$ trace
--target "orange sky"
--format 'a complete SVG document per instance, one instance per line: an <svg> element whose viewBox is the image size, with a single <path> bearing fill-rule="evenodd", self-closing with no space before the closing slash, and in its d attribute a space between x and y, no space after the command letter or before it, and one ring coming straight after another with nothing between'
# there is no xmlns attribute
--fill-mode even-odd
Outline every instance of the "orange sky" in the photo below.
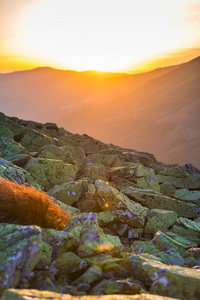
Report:
<svg viewBox="0 0 200 300"><path fill-rule="evenodd" d="M8 72L16 70L28 69L46 65L57 68L81 70L94 69L102 71L131 72L138 70L152 69L161 66L176 64L189 60L200 55L200 0L194 0L105 0L98 1L90 0L22 0L18 1L8 0L1 0L0 7L0 72Z"/></svg>

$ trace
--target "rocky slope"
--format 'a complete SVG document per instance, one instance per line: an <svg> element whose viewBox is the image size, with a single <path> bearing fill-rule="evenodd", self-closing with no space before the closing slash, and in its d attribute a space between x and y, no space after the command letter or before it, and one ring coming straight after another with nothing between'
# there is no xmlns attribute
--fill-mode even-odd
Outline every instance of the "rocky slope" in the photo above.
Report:
<svg viewBox="0 0 200 300"><path fill-rule="evenodd" d="M34 224L28 226L4 223L0 224L0 288L1 300L18 299L52 299L89 300L92 294L95 299L112 299L152 300L165 299L199 299L200 287L200 170L189 164L182 166L177 164L169 165L158 162L152 154L125 149L109 144L105 144L86 135L73 134L53 123L40 123L8 117L0 113L0 177L44 191L64 210L68 211L72 216L68 221L63 231L39 227Z"/></svg>

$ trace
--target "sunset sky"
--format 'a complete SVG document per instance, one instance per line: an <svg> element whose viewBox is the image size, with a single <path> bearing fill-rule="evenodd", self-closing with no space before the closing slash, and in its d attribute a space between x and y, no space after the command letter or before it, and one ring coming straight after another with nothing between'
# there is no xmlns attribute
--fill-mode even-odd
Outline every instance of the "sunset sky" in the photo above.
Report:
<svg viewBox="0 0 200 300"><path fill-rule="evenodd" d="M78 0L0 0L0 72L10 72L16 70L30 69L40 66L49 66L61 69L72 69L80 71L91 69L103 71L131 72L135 70L143 70L184 62L200 55L200 0Z"/></svg>

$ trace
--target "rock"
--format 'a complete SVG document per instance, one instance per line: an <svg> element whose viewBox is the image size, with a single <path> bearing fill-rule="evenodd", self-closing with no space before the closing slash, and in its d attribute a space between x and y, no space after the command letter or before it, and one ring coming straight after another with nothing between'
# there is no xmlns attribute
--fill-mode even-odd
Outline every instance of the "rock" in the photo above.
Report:
<svg viewBox="0 0 200 300"><path fill-rule="evenodd" d="M200 281L200 274L199 270L194 270L186 268L179 266L169 266L154 260L150 260L139 255L133 255L126 259L126 265L136 279L141 280L150 288L150 292L164 296L173 297L180 299L191 299L196 300L200 292L199 279Z"/></svg>
<svg viewBox="0 0 200 300"><path fill-rule="evenodd" d="M58 253L56 254L61 254L71 250L71 251L75 249L79 244L80 237L80 233L78 232L74 233L66 232L62 232L52 229L46 229L42 228L42 242L52 247L53 254Z"/></svg>
<svg viewBox="0 0 200 300"><path fill-rule="evenodd" d="M76 272L86 268L88 265L88 263L84 260L82 259L72 252L66 252L68 253L63 253L59 255L56 257L54 265L59 271L62 274L68 274Z"/></svg>
<svg viewBox="0 0 200 300"><path fill-rule="evenodd" d="M158 162L153 155L106 144L85 135L73 134L53 123L44 124L7 117L0 113L0 157L0 176L19 183L33 186L40 190L46 190L60 207L71 215L63 231L46 228L1 224L1 228L18 228L5 235L4 229L1 232L2 238L0 244L5 240L11 244L0 252L3 257L0 261L0 266L7 266L6 270L0 271L0 282L1 290L4 294L2 299L11 299L40 298L73 299L73 295L80 299L101 299L139 299L148 300L166 299L165 295L179 299L197 299L199 294L199 283L200 257L199 253L200 237L200 171L189 163L182 167L176 164L170 165ZM3 290L8 287L14 287L18 290ZM19 290L27 287L32 290ZM160 295L147 294L147 291ZM41 293L33 289L43 290ZM107 293L116 293L113 296ZM133 295L135 293L146 293Z"/></svg>
<svg viewBox="0 0 200 300"><path fill-rule="evenodd" d="M26 129L26 133L25 133L19 143L29 151L33 152L36 151L36 152L40 151L43 146L50 144L57 143L53 139L49 137L44 134L38 132L38 131L31 129Z"/></svg>
<svg viewBox="0 0 200 300"><path fill-rule="evenodd" d="M79 244L76 252L79 257L83 258L89 256L91 256L102 253L119 254L121 251L122 246L119 237L104 234L102 230L99 226L97 220L97 215L93 213L87 214L82 214L82 216L71 218L68 222L64 230L70 233L70 232L74 234L74 236L79 238Z"/></svg>
<svg viewBox="0 0 200 300"><path fill-rule="evenodd" d="M131 247L132 252L138 254L145 253L154 255L160 252L155 246L153 243L154 242L146 241L134 241Z"/></svg>
<svg viewBox="0 0 200 300"><path fill-rule="evenodd" d="M80 200L78 201L77 206L80 210L82 212L100 212L101 210L101 209L97 201L96 189L94 184L89 183L88 186L88 190Z"/></svg>
<svg viewBox="0 0 200 300"><path fill-rule="evenodd" d="M115 220L116 220L117 217L110 211L101 211L103 212L99 212L97 215L98 219L98 224L99 222L100 227L103 227L109 224Z"/></svg>
<svg viewBox="0 0 200 300"><path fill-rule="evenodd" d="M71 205L78 201L84 194L88 190L87 185L88 185L86 180L81 180L77 181L73 181L61 184L62 185L56 185L48 191L48 193L49 195L54 197L62 202L66 204Z"/></svg>
<svg viewBox="0 0 200 300"><path fill-rule="evenodd" d="M184 188L189 189L200 189L200 174L195 172L192 172L186 168L179 166L175 166L175 167L167 169L167 168L163 171L159 172L159 173L156 177L157 180L161 183L168 182L174 186L174 187L184 189Z"/></svg>
<svg viewBox="0 0 200 300"><path fill-rule="evenodd" d="M84 164L88 166L91 165L95 164L98 165L102 165L107 168L116 167L121 166L121 162L119 158L117 156L113 155L107 155L99 153L98 154L94 154L88 155L85 159Z"/></svg>
<svg viewBox="0 0 200 300"><path fill-rule="evenodd" d="M146 215L148 210L137 203L129 200L126 196L121 193L105 182L98 179L95 183L97 189L98 201L99 204L103 211L104 210L109 210L113 211L115 215L117 215L120 220L122 220L128 224L133 227L142 227L144 224Z"/></svg>
<svg viewBox="0 0 200 300"><path fill-rule="evenodd" d="M52 258L53 247L46 243L42 242L41 241L40 248L41 252L40 255L40 259L36 266L37 269L43 269L45 265L46 266L50 266Z"/></svg>
<svg viewBox="0 0 200 300"><path fill-rule="evenodd" d="M128 238L131 239L136 239L141 237L143 233L144 229L143 231L143 228L135 228L133 229L129 229L128 234Z"/></svg>
<svg viewBox="0 0 200 300"><path fill-rule="evenodd" d="M86 165L86 166L83 171L84 171L84 175L90 178L91 178L91 182L95 183L94 182L99 179L102 180L107 181L108 179L108 175L106 169L103 165L92 164L90 165Z"/></svg>
<svg viewBox="0 0 200 300"><path fill-rule="evenodd" d="M135 166L125 166L113 168L109 171L109 175L111 178L111 180L115 180L116 177L120 177L128 180L135 183L138 187L147 188L149 188L156 191L160 191L160 187L158 182L155 177L155 173L153 169L147 168L146 169L143 165L135 164L133 165Z"/></svg>
<svg viewBox="0 0 200 300"><path fill-rule="evenodd" d="M31 299L31 298L36 300L43 299L49 300L53 299L60 300L77 300L77 296L72 296L68 294L61 294L49 291L26 290L11 289L5 291L1 299L2 300L14 300L16 299L21 300L25 300L29 298ZM161 300L161 297L156 295L148 294L141 294L137 295L111 295L109 296L109 300ZM108 300L108 296L104 295L106 296L91 296L93 297L87 296L88 297L83 296L79 296L78 299L81 300ZM174 300L175 298L162 297L162 300Z"/></svg>
<svg viewBox="0 0 200 300"><path fill-rule="evenodd" d="M124 259L122 258L112 257L111 255L105 254L102 254L94 256L85 258L86 261L91 265L97 266L103 270L104 271L110 271L114 270L120 266L124 263Z"/></svg>
<svg viewBox="0 0 200 300"><path fill-rule="evenodd" d="M136 163L140 163L147 167L151 167L152 165L156 163L156 160L153 154L152 154L145 152L130 151L128 152L123 152L123 154L125 157L125 161L130 162Z"/></svg>
<svg viewBox="0 0 200 300"><path fill-rule="evenodd" d="M3 137L0 136L0 157L13 163L19 166L23 166L28 160L30 157L25 149L18 143L9 138Z"/></svg>
<svg viewBox="0 0 200 300"><path fill-rule="evenodd" d="M186 265L186 263L184 259L179 253L176 249L169 249L171 250L164 251L159 253L155 255L156 257L160 258L163 263L169 265L173 265L182 266Z"/></svg>
<svg viewBox="0 0 200 300"><path fill-rule="evenodd" d="M23 184L28 181L29 182L31 183L33 180L29 172L20 167L18 167L10 162L1 158L0 159L0 177L7 179L11 181L14 181L20 184Z"/></svg>
<svg viewBox="0 0 200 300"><path fill-rule="evenodd" d="M172 239L180 244L186 249L193 247L197 247L197 240L194 236L194 238L191 236L186 236L180 235L176 233L171 231L167 231L166 234L168 236L172 238ZM176 231L175 226L173 230L174 231ZM179 230L181 229L179 228L178 228ZM183 235L183 232L182 233Z"/></svg>
<svg viewBox="0 0 200 300"><path fill-rule="evenodd" d="M74 164L78 166L81 166L84 160L85 156L83 149L79 147L73 147L69 145L65 145L61 147L58 147L55 145L50 144L43 147L42 147L38 157L52 159L58 159L62 160L66 163Z"/></svg>
<svg viewBox="0 0 200 300"><path fill-rule="evenodd" d="M53 186L57 184L58 185L63 183L67 181L71 181L75 179L76 173L78 171L76 166L75 166L71 164L66 164L61 160L46 159L38 158L32 158L25 164L25 169L30 172L30 173L37 183L38 183L42 186L43 186L46 191L53 187Z"/></svg>
<svg viewBox="0 0 200 300"><path fill-rule="evenodd" d="M38 227L34 226L22 226L10 224L0 224L0 288L0 293L4 289L16 287L18 283L24 279L29 277L31 272L34 268L38 262L40 258L40 253L41 231Z"/></svg>
<svg viewBox="0 0 200 300"><path fill-rule="evenodd" d="M58 131L59 129L57 125L57 124L49 122L48 122L44 124L44 129L51 130L53 130Z"/></svg>
<svg viewBox="0 0 200 300"><path fill-rule="evenodd" d="M157 209L153 209L149 211L146 220L145 228L144 230L145 234L149 235L153 235L158 231L166 232L170 226L174 225L174 224L178 216L176 215L178 214L173 211L169 211Z"/></svg>
<svg viewBox="0 0 200 300"><path fill-rule="evenodd" d="M183 201L190 203L196 204L199 208L200 204L200 191L190 191L187 189L180 189L176 191L174 195L175 198L180 200Z"/></svg>
<svg viewBox="0 0 200 300"><path fill-rule="evenodd" d="M141 288L138 284L134 283L132 279L121 280L109 279L105 279L99 283L94 287L92 291L92 295L108 295L117 294L130 295L139 294L141 290Z"/></svg>
<svg viewBox="0 0 200 300"><path fill-rule="evenodd" d="M94 265L90 267L84 274L79 277L74 282L73 280L73 285L76 285L84 283L88 284L89 286L98 280L102 277L103 273L101 268L95 265Z"/></svg>
<svg viewBox="0 0 200 300"><path fill-rule="evenodd" d="M172 249L176 249L183 257L184 258L189 256L189 254L185 249L183 245L175 241L170 237L160 231L158 231L155 235L152 241L152 242L157 249L161 252L166 251Z"/></svg>
<svg viewBox="0 0 200 300"><path fill-rule="evenodd" d="M200 225L197 223L193 221L186 218L181 217L177 219L176 224L177 225L181 226L186 229L190 231L191 232L195 232L200 233Z"/></svg>
<svg viewBox="0 0 200 300"><path fill-rule="evenodd" d="M140 203L144 206L148 207L150 209L155 209L168 210L176 212L179 216L192 218L196 215L198 211L198 207L196 205L188 203L184 203L184 202L164 195L155 191L147 189L141 189L131 186L127 188L126 187L121 189L121 191L131 199Z"/></svg>
<svg viewBox="0 0 200 300"><path fill-rule="evenodd" d="M170 197L174 197L174 193L175 194L177 190L172 184L168 182L165 182L161 184L160 187L160 192L165 195Z"/></svg>
<svg viewBox="0 0 200 300"><path fill-rule="evenodd" d="M196 245L197 246L200 242L200 233L199 228L200 226L196 223L186 218L179 218L173 226L170 231L177 234L180 237L186 237L189 242L190 240L189 246L188 248ZM193 244L194 243L196 244Z"/></svg>
<svg viewBox="0 0 200 300"><path fill-rule="evenodd" d="M10 130L9 129L6 123L0 121L0 137L3 138L7 138L5 139L10 140L14 139L14 135L12 131Z"/></svg>

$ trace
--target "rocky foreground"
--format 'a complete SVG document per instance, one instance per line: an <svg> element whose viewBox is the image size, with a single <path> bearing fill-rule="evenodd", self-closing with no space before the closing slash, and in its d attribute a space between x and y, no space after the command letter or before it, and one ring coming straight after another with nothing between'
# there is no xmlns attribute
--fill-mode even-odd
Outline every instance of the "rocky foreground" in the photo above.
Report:
<svg viewBox="0 0 200 300"><path fill-rule="evenodd" d="M63 231L39 227L34 225L26 226L4 223L0 225L0 300L20 299L107 300L130 300L187 299L200 299L200 226L200 171L189 163L184 166L163 164L157 161L153 155L102 143L86 135L72 134L52 123L43 124L6 116L0 112L0 177L45 191L63 210L67 210L72 216L68 221Z"/></svg>

